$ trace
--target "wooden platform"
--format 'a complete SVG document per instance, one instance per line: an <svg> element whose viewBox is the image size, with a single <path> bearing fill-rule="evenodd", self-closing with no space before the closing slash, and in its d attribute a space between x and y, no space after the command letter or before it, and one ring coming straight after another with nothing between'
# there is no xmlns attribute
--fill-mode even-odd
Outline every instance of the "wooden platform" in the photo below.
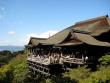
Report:
<svg viewBox="0 0 110 83"><path fill-rule="evenodd" d="M62 73L63 69L61 64L47 64L49 65L45 64L47 65L39 63L32 61L28 60L28 66L29 64L28 68L33 71L30 72L35 72L32 74L38 74L36 72L40 73L46 76L54 75L58 75L58 74Z"/></svg>

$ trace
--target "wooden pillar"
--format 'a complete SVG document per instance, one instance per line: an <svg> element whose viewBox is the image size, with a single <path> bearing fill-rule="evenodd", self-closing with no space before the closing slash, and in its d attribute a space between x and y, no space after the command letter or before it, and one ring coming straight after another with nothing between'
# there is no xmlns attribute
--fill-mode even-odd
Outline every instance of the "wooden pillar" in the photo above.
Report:
<svg viewBox="0 0 110 83"><path fill-rule="evenodd" d="M33 53L35 56L35 48L33 48Z"/></svg>
<svg viewBox="0 0 110 83"><path fill-rule="evenodd" d="M32 55L33 53L33 47L32 49Z"/></svg>
<svg viewBox="0 0 110 83"><path fill-rule="evenodd" d="M33 47L32 49L32 55L33 53Z"/></svg>
<svg viewBox="0 0 110 83"><path fill-rule="evenodd" d="M30 48L30 53L32 53L32 48Z"/></svg>
<svg viewBox="0 0 110 83"><path fill-rule="evenodd" d="M75 53L72 53L72 57L75 58Z"/></svg>
<svg viewBox="0 0 110 83"><path fill-rule="evenodd" d="M82 52L82 59L84 63L84 54Z"/></svg>
<svg viewBox="0 0 110 83"><path fill-rule="evenodd" d="M28 48L28 52L30 55L30 48Z"/></svg>
<svg viewBox="0 0 110 83"><path fill-rule="evenodd" d="M30 49L32 48L29 48L29 53L31 53Z"/></svg>
<svg viewBox="0 0 110 83"><path fill-rule="evenodd" d="M78 67L81 67L81 65L78 65Z"/></svg>
<svg viewBox="0 0 110 83"><path fill-rule="evenodd" d="M31 48L29 48L29 53L31 53Z"/></svg>

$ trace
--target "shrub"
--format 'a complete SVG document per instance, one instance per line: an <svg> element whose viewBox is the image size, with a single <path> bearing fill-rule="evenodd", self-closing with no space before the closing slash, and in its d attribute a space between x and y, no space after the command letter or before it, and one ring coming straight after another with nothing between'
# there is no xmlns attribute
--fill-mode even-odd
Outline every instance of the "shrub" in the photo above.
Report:
<svg viewBox="0 0 110 83"><path fill-rule="evenodd" d="M12 79L13 79L13 75L12 70L10 64L6 64L8 65L4 65L1 69L0 67L0 83L11 83Z"/></svg>
<svg viewBox="0 0 110 83"><path fill-rule="evenodd" d="M107 55L103 56L100 58L99 58L98 62L99 61L101 65L110 65L110 54L105 54Z"/></svg>
<svg viewBox="0 0 110 83"><path fill-rule="evenodd" d="M27 58L27 53L23 53L25 54L19 54L15 57L12 59L11 60L8 64L1 67L0 70L0 83L26 83L24 81L27 77L28 70L27 65L26 56Z"/></svg>
<svg viewBox="0 0 110 83"><path fill-rule="evenodd" d="M80 82L84 79L85 79L90 76L90 69L86 69L86 65L85 67L81 67L74 69L72 69L64 75L67 77L70 77L72 79L78 81L76 82Z"/></svg>
<svg viewBox="0 0 110 83"><path fill-rule="evenodd" d="M102 67L98 69L100 70L93 72L92 71L90 77L86 78L87 79L82 80L82 83L110 83L110 66L106 67Z"/></svg>

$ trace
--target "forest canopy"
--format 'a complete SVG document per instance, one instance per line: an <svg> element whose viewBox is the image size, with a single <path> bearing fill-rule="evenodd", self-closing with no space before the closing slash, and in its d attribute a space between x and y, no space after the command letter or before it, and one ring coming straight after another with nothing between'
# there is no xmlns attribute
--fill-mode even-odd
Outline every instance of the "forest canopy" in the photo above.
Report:
<svg viewBox="0 0 110 83"><path fill-rule="evenodd" d="M28 73L27 56L28 55L27 51L22 51L14 53L14 54L8 51L2 51L4 52L0 52L2 54L1 57L4 54L6 54L7 57L11 57L12 58L8 58L8 60L9 61L5 62L5 64L1 66L0 71L0 83L109 83L110 81L110 54L108 53L103 56L99 59L99 63L101 63L97 65L97 67L96 71L91 71L91 69L86 66L75 68L71 69L70 71L65 73L61 76L53 76L49 78L44 77L40 75L37 78L31 79L28 78ZM5 60L7 60L6 58Z"/></svg>

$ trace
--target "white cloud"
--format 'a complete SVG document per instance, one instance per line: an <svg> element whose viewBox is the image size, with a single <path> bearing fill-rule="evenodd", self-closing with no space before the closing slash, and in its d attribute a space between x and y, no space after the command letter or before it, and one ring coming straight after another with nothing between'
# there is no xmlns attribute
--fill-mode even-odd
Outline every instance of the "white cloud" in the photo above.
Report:
<svg viewBox="0 0 110 83"><path fill-rule="evenodd" d="M59 31L53 31L51 30L43 33L38 34L36 33L30 33L26 35L26 38L34 37L43 38L47 38L53 35Z"/></svg>
<svg viewBox="0 0 110 83"><path fill-rule="evenodd" d="M5 11L5 7L1 7L1 10L4 11Z"/></svg>
<svg viewBox="0 0 110 83"><path fill-rule="evenodd" d="M35 33L30 33L25 36L29 38L31 37L35 37L39 36Z"/></svg>
<svg viewBox="0 0 110 83"><path fill-rule="evenodd" d="M59 31L53 31L51 30L40 34L38 37L43 38L47 38L53 35Z"/></svg>
<svg viewBox="0 0 110 83"><path fill-rule="evenodd" d="M33 37L44 38L48 38L48 37L53 35L59 31L53 31L52 30L42 33L39 34L35 33L30 33L25 36L28 38Z"/></svg>
<svg viewBox="0 0 110 83"><path fill-rule="evenodd" d="M42 33L39 34L33 33L26 34L24 37L15 39L13 40L0 40L0 45L19 45L20 46L28 44L30 37L34 37L43 38L48 38L50 34L50 36L51 36L58 32L59 31L53 31L52 30ZM15 32L14 31L10 31L7 33L11 34L15 34Z"/></svg>
<svg viewBox="0 0 110 83"><path fill-rule="evenodd" d="M7 45L11 45L20 46L24 46L26 44L24 42L19 39L15 40L17 39L13 40L0 40L0 45L2 46Z"/></svg>
<svg viewBox="0 0 110 83"><path fill-rule="evenodd" d="M2 15L6 14L6 8L4 7L0 7L0 11Z"/></svg>
<svg viewBox="0 0 110 83"><path fill-rule="evenodd" d="M34 37L43 38L48 38L48 37L53 35L59 31L53 30L55 31L50 30L49 31L42 33L38 34L34 33L30 33L25 36L25 38L22 38L24 39L20 41L25 43L23 44L27 44L29 41L30 37Z"/></svg>
<svg viewBox="0 0 110 83"><path fill-rule="evenodd" d="M17 32L14 31L9 31L8 34L13 35Z"/></svg>

